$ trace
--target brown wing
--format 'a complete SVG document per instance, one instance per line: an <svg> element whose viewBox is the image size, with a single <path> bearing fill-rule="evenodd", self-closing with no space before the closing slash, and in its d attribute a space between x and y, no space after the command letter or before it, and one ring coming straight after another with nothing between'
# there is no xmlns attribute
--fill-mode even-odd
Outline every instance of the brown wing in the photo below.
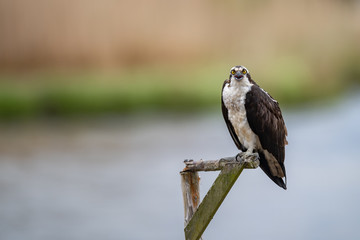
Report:
<svg viewBox="0 0 360 240"><path fill-rule="evenodd" d="M260 166L267 175L276 183L280 186L286 189L286 183L283 182L282 177L286 177L286 173L284 164L285 154L285 150L287 131L281 112L278 102L274 101L272 97L255 84L247 94L246 97L245 106L247 115L247 119L253 132L258 136L263 149L268 151L274 158L270 157L264 153L260 154Z"/></svg>
<svg viewBox="0 0 360 240"><path fill-rule="evenodd" d="M242 151L246 151L246 150L242 144L240 142L236 134L233 126L230 121L228 117L228 109L225 107L223 99L223 94L221 94L221 98L222 110L223 116L228 129L233 140L238 149ZM229 80L225 80L222 87L222 93L225 86L225 84L230 82Z"/></svg>

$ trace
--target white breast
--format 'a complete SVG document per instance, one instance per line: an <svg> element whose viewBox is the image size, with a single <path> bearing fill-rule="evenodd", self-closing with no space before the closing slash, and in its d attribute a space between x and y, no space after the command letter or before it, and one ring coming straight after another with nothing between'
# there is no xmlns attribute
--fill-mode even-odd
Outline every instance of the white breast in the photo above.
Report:
<svg viewBox="0 0 360 240"><path fill-rule="evenodd" d="M225 84L223 91L223 99L225 107L228 109L228 116L229 120L233 126L236 133L240 142L245 148L250 150L257 149L261 148L260 142L257 136L251 129L247 120L246 114L245 103L246 93L251 90L252 84L246 80L238 82L236 80L232 80L230 84Z"/></svg>

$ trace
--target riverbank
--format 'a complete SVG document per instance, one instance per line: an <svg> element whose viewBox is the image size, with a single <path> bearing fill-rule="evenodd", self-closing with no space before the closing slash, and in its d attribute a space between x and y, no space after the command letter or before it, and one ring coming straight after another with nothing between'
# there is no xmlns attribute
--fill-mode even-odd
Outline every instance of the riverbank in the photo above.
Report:
<svg viewBox="0 0 360 240"><path fill-rule="evenodd" d="M190 112L196 110L204 110L218 106L222 83L228 76L228 66L211 64L206 66L188 66L180 67L168 66L148 67L124 69L120 71L89 71L63 72L59 71L22 73L0 74L0 119L16 119L46 117L90 116L131 113L141 111L151 111L155 110L177 112ZM356 69L349 75L344 74L347 69L337 69L337 73L319 79L318 74L313 74L312 70L293 62L285 61L277 67L283 70L249 68L254 80L265 89L284 106L294 106L319 100L335 97L359 82L354 80L359 74Z"/></svg>

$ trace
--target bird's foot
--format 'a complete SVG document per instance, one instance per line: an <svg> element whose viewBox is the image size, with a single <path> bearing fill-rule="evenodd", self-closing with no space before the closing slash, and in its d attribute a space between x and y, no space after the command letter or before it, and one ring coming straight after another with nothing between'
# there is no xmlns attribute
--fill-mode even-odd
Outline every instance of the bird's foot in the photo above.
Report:
<svg viewBox="0 0 360 240"><path fill-rule="evenodd" d="M253 153L248 151L244 152L240 152L236 157L236 161L242 161L246 164L246 168L257 168L259 165L259 154L257 152Z"/></svg>
<svg viewBox="0 0 360 240"><path fill-rule="evenodd" d="M246 152L240 152L236 155L235 159L237 162L241 162L245 153Z"/></svg>
<svg viewBox="0 0 360 240"><path fill-rule="evenodd" d="M251 161L251 159L258 158L259 156L260 155L256 152L254 153L252 152L247 151L245 152L241 152L237 154L236 159L237 161L241 161L242 158L245 161Z"/></svg>

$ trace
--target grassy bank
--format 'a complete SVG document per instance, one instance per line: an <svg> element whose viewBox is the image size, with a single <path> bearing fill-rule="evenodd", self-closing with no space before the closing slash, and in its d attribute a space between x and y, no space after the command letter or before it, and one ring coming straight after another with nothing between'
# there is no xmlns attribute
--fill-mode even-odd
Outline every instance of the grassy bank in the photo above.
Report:
<svg viewBox="0 0 360 240"><path fill-rule="evenodd" d="M66 72L37 72L22 74L0 74L0 119L33 118L47 116L64 117L73 116L130 113L143 110L178 111L188 112L195 110L205 110L219 105L222 82L228 77L229 66L217 65L206 66L168 67L135 68L119 71L102 73L98 72ZM354 79L360 79L360 75L356 68L350 70L354 72L346 76L344 72L350 73L348 69L338 70L338 74L333 74L329 77L320 79L305 65L290 59L285 59L276 63L277 68L250 70L254 79L284 106L291 106L306 103L333 96L343 91L346 86L351 86Z"/></svg>

